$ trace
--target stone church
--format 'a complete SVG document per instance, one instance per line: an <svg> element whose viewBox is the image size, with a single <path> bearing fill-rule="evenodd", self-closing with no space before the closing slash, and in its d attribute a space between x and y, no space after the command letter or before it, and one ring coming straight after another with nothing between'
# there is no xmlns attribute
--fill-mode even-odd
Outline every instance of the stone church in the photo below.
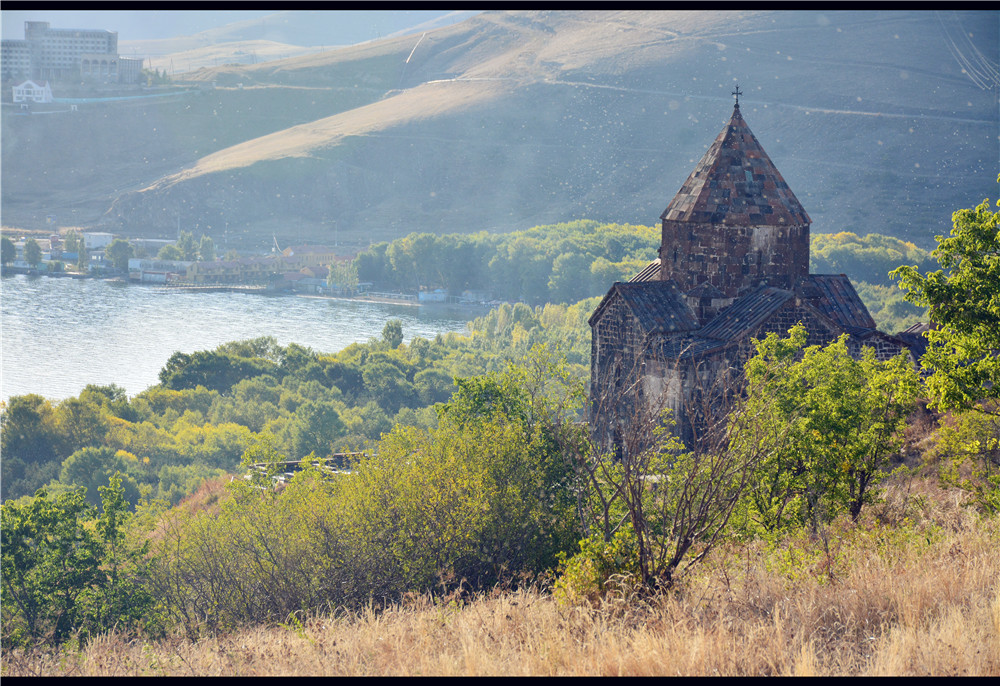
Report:
<svg viewBox="0 0 1000 686"><path fill-rule="evenodd" d="M903 339L877 331L875 323L846 276L809 274L810 218L741 116L738 96L731 118L661 216L663 235L658 257L627 283L615 282L588 321L592 329L591 370L591 430L596 441L606 449L622 450L623 437L643 408L665 405L673 411L679 435L689 442L699 422L697 407L704 402L706 391L719 377L738 371L753 352L752 340L773 331L783 335L799 321L808 329L808 345L825 344L847 332L852 355L859 355L862 346L874 346L879 359L886 359L909 347Z"/></svg>

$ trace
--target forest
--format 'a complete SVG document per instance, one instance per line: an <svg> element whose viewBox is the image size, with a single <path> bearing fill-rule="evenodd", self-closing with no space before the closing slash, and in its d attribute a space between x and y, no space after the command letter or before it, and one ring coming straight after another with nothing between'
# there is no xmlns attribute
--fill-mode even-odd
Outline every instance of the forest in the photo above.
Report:
<svg viewBox="0 0 1000 686"><path fill-rule="evenodd" d="M894 239L845 233L814 237L813 272L841 271L870 285L869 298L891 288L910 309L884 304L891 322L924 313L936 324L918 368L904 356L886 361L849 356L844 339L807 348L801 326L754 343L756 353L734 380L736 408L689 445L669 434L670 413L658 407L639 426L646 449L610 456L591 443L586 424L590 316L608 282L627 278L644 266L659 239L653 229L576 222L500 236L409 236L358 255L358 278L401 288L485 289L522 302L497 307L470 324L468 334L404 341L399 321L388 322L379 338L330 354L260 338L169 357L155 386L131 398L116 386L88 386L79 396L55 403L35 395L15 396L1 408L3 674L109 673L510 673L511 664L534 664L536 673L575 673L584 663L563 640L565 626L585 645L599 637L634 655L640 637L661 646L676 634L708 632L718 644L684 673L826 673L895 671L877 660L903 659L906 674L923 668L898 632L911 631L918 647L949 618L955 650L938 652L930 669L1000 672L1000 648L983 637L1000 628L1000 596L996 596L1000 471L1000 215L986 204L954 213L955 228L930 254ZM463 627L475 615L479 624L455 640L468 651L451 663L393 663L365 637L381 633L395 648ZM911 594L909 606L862 575L875 568L939 584L945 559L964 588ZM769 662L724 662L754 632L788 638L770 647ZM592 673L662 673L661 662L624 663L591 666ZM310 658L306 663L267 662L269 640ZM289 459L304 459L306 467L278 488L272 479ZM780 598L827 598L831 616ZM258 646L222 661L230 640ZM509 661L470 666L469 650ZM333 657L337 640L361 646L351 656ZM781 608L808 629L807 635L780 623ZM548 616L535 641L512 640ZM351 452L332 473L320 458ZM514 603L538 608L525 615Z"/></svg>

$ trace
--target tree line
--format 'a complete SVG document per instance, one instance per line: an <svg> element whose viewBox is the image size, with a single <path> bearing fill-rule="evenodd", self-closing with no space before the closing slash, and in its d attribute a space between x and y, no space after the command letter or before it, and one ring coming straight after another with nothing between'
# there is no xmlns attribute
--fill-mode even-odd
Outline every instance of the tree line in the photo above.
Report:
<svg viewBox="0 0 1000 686"><path fill-rule="evenodd" d="M488 233L435 235L428 233L415 233L388 243L377 243L356 257L358 277L362 282L373 282L384 288L411 291L442 288L456 295L468 290L488 292L492 298L535 305L545 303L571 303L603 293L611 283L629 279L655 257L660 233L652 227L618 224L603 224L588 219L503 234Z"/></svg>
<svg viewBox="0 0 1000 686"><path fill-rule="evenodd" d="M443 289L456 296L468 290L482 292L492 299L536 305L544 303L574 303L587 298L604 295L613 282L630 280L656 257L661 240L659 228L579 220L504 234L445 234L414 233L394 241L375 244L355 258L353 265L358 281L374 283L378 289L408 291ZM929 253L910 242L874 233L862 237L850 232L811 235L810 272L815 273L843 273L849 276L881 329L894 334L919 320L925 310L909 302L889 281L888 272L905 263L927 270L935 262Z"/></svg>

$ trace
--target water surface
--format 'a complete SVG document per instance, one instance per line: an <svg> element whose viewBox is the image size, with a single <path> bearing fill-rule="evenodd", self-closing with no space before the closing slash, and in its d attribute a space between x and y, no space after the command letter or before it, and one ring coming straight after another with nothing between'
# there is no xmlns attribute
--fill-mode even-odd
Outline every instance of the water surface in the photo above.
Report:
<svg viewBox="0 0 1000 686"><path fill-rule="evenodd" d="M172 353L212 349L225 342L272 335L282 346L294 342L321 352L337 352L352 343L379 337L387 319L401 319L406 343L418 336L432 339L438 332L463 331L471 313L441 308L416 307L330 299L228 292L185 292L161 286L139 285L100 280L13 275L0 279L0 354L0 398L36 393L56 401L77 395L88 384L118 384L132 396L158 382L158 373Z"/></svg>

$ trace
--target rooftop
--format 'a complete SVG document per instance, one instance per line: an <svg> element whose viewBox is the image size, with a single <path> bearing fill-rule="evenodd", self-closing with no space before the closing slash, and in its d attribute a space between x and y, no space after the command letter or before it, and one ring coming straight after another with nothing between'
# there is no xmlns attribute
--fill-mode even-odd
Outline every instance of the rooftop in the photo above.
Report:
<svg viewBox="0 0 1000 686"><path fill-rule="evenodd" d="M765 225L782 226L810 224L811 220L744 120L737 103L729 122L710 147L661 216L662 220L702 223L729 224L737 226Z"/></svg>

